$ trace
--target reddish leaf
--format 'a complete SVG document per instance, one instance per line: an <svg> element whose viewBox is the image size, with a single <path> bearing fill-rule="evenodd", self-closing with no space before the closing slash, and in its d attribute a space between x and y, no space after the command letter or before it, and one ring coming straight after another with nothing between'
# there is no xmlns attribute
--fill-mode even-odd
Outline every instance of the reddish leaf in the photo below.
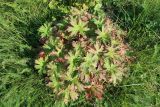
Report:
<svg viewBox="0 0 160 107"><path fill-rule="evenodd" d="M41 58L45 58L45 52L43 51L42 50L39 54L40 59Z"/></svg>
<svg viewBox="0 0 160 107"><path fill-rule="evenodd" d="M67 61L63 58L58 58L54 60L56 61L54 62L59 62L63 63Z"/></svg>
<svg viewBox="0 0 160 107"><path fill-rule="evenodd" d="M91 99L92 97L93 96L89 93L86 93L85 96L87 100Z"/></svg>
<svg viewBox="0 0 160 107"><path fill-rule="evenodd" d="M50 56L54 56L58 54L54 51L53 50L50 54Z"/></svg>
<svg viewBox="0 0 160 107"><path fill-rule="evenodd" d="M103 85L95 84L92 86L92 91L95 97L101 100L103 96L103 92L104 94L103 89Z"/></svg>

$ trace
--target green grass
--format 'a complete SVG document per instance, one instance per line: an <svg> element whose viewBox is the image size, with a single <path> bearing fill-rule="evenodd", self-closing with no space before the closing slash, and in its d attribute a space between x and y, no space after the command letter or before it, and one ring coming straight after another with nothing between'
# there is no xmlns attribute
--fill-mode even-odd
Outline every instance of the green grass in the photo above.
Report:
<svg viewBox="0 0 160 107"><path fill-rule="evenodd" d="M155 50L151 49L146 50L137 52L135 55L137 55L137 61L132 65L131 66L131 71L130 71L128 79L125 79L124 81L119 87L121 91L119 91L115 96L111 96L113 97L113 102L112 102L115 106L118 104L122 106L123 107L133 106L138 107L143 107L141 106L147 107L151 107L151 106L155 107L159 107L160 105L159 101L160 99L159 85L160 79L159 80L160 72L159 73L160 64L159 66L160 60L159 54L160 50L160 48L158 45ZM116 101L118 103L113 103ZM117 96L119 97L114 97Z"/></svg>
<svg viewBox="0 0 160 107"><path fill-rule="evenodd" d="M18 107L20 105L41 105L45 102L49 100L48 104L53 102L51 102L51 97L47 94L49 91L45 86L42 81L42 80L35 72L33 68L33 63L35 56L36 58L38 43L38 38L37 29L45 22L47 18L49 19L50 17L49 12L47 6L41 2L41 0L34 1L30 0L16 0L15 2L11 2L1 1L0 4L0 10L2 14L1 13L0 20L1 18L0 25L0 60L0 68L1 74L0 72L1 80L0 78L1 88L0 86L1 95L0 93L1 99L1 105L7 107L5 106L9 107L14 105ZM44 101L39 101L42 100Z"/></svg>
<svg viewBox="0 0 160 107"><path fill-rule="evenodd" d="M103 4L107 5L105 9L114 20L123 28L128 32L128 39L131 46L137 49L141 50L145 48L147 47L145 46L152 47L157 43L159 43L160 38L159 33L160 24L159 26L160 21L158 17L160 17L159 8L160 10L160 1L158 0L150 0L152 1L144 0L105 0L109 2L106 3L106 2Z"/></svg>
<svg viewBox="0 0 160 107"><path fill-rule="evenodd" d="M52 21L52 16L58 17L62 14L55 14L56 12L60 13L60 10L49 10L47 4L39 0L34 1L32 0L0 0L0 67L0 106L8 107L31 106L44 106L49 107L54 105L54 96L49 88L44 85L43 77L39 76L35 71L33 67L34 61L36 57L39 45L38 40L39 36L38 35L37 30L43 23ZM159 58L160 51L160 43L159 45L160 37L160 0L133 0L129 2L129 0L104 0L105 9L109 16L123 28L123 29L128 31L127 41L133 49L133 55L136 56L136 60L131 64L130 69L128 75L121 84L115 87L111 86L109 90L106 93L104 101L98 103L108 106L119 107L160 107L160 56ZM90 103L88 102L84 102L83 98L78 101L72 103L70 106L93 106L95 102ZM70 6L72 3L67 2Z"/></svg>
<svg viewBox="0 0 160 107"><path fill-rule="evenodd" d="M130 45L134 50L134 56L136 56L136 59L130 68L131 68L129 75L119 87L120 88L116 90L117 94L113 95L111 95L112 97L111 105L115 106L130 107L140 107L144 106L145 107L152 107L150 106L159 107L160 105L159 101L160 99L160 92L159 88L160 78L159 80L160 72L159 68L160 66L160 57L158 56L160 53L159 49L160 49L159 43L160 35L159 28L160 22L159 18L160 12L157 11L160 9L160 1L158 0L150 0L152 1L144 0L139 1L133 0L134 1L122 0L114 0L118 2L113 2L112 0L108 0L108 7L109 14L122 28L127 30L128 32L128 37L127 39Z"/></svg>

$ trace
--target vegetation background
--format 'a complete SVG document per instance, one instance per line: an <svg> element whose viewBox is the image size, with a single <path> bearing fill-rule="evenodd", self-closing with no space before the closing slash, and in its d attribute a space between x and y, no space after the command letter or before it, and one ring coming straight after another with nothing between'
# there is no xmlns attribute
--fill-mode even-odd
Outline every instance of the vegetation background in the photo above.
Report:
<svg viewBox="0 0 160 107"><path fill-rule="evenodd" d="M75 3L80 3L89 2L89 0L67 0L56 0L55 7L58 7L52 9L48 8L48 3L44 3L43 0L0 0L0 67L0 105L1 107L38 106L43 106L48 107L55 106L54 96L49 88L45 86L43 77L39 76L34 69L34 61L37 54L37 48L39 45L39 40L38 29L42 24L46 22L50 22L53 18L53 16L59 18L65 13L61 11L71 6ZM120 25L119 26L128 32L127 41L133 49L133 55L136 56L136 59L130 67L131 69L128 74L128 77L125 78L122 83L115 87L111 86L109 90L106 92L104 100L100 102L99 101L91 103L89 102L85 102L83 98L81 98L77 101L71 103L68 107L77 106L87 107L96 105L100 106L111 107L160 107L160 37L160 0L103 0L103 8L107 15L112 18L112 20Z"/></svg>

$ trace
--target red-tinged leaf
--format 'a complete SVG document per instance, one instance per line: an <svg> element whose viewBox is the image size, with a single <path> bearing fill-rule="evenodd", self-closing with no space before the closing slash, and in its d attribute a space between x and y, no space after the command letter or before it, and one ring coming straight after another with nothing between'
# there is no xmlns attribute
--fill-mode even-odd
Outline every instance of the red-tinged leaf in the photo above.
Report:
<svg viewBox="0 0 160 107"><path fill-rule="evenodd" d="M89 20L88 17L84 16L82 16L81 20L85 22L87 22Z"/></svg>
<svg viewBox="0 0 160 107"><path fill-rule="evenodd" d="M120 50L118 52L119 55L124 56L126 53L126 49L124 48L120 48Z"/></svg>
<svg viewBox="0 0 160 107"><path fill-rule="evenodd" d="M112 21L108 18L107 18L105 22L106 26L110 26Z"/></svg>
<svg viewBox="0 0 160 107"><path fill-rule="evenodd" d="M77 87L73 84L72 84L68 86L68 90L70 97L73 101L77 100L79 95L78 95L77 91Z"/></svg>
<svg viewBox="0 0 160 107"><path fill-rule="evenodd" d="M88 86L84 86L84 89L87 91L91 90L91 86L90 85Z"/></svg>
<svg viewBox="0 0 160 107"><path fill-rule="evenodd" d="M57 55L57 52L53 51L50 53L50 56L54 56Z"/></svg>
<svg viewBox="0 0 160 107"><path fill-rule="evenodd" d="M91 89L95 97L101 100L103 96L103 92L104 94L103 90L103 86L104 85L94 84Z"/></svg>
<svg viewBox="0 0 160 107"><path fill-rule="evenodd" d="M54 60L56 61L54 62L58 62L63 63L67 61L63 58L58 58Z"/></svg>
<svg viewBox="0 0 160 107"><path fill-rule="evenodd" d="M40 59L41 58L45 58L45 52L43 51L42 50L39 54Z"/></svg>
<svg viewBox="0 0 160 107"><path fill-rule="evenodd" d="M50 82L46 85L49 87L54 88L54 86L52 82Z"/></svg>
<svg viewBox="0 0 160 107"><path fill-rule="evenodd" d="M93 18L92 17L92 15L88 13L86 13L85 16L89 19Z"/></svg>
<svg viewBox="0 0 160 107"><path fill-rule="evenodd" d="M101 99L102 101L103 95L102 93L96 93L95 97L96 95L96 99L97 97L100 101Z"/></svg>
<svg viewBox="0 0 160 107"><path fill-rule="evenodd" d="M92 97L93 96L89 93L86 93L85 96L87 100L91 99Z"/></svg>
<svg viewBox="0 0 160 107"><path fill-rule="evenodd" d="M90 81L90 76L89 75L82 72L80 75L80 80L87 83Z"/></svg>
<svg viewBox="0 0 160 107"><path fill-rule="evenodd" d="M103 81L101 80L106 81L106 73L105 72L101 72L99 75L99 81Z"/></svg>

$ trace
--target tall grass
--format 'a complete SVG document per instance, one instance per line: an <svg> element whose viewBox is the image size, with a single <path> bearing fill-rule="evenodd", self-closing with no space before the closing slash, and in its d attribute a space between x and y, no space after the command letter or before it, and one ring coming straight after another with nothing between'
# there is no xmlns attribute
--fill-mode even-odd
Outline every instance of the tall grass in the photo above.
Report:
<svg viewBox="0 0 160 107"><path fill-rule="evenodd" d="M135 55L137 55L137 61L133 64L131 66L131 71L130 71L128 79L124 80L122 84L119 86L118 86L119 88L120 89L115 91L118 93L111 95L112 102L111 104L116 107L118 104L118 106L127 107L143 107L141 106L148 107L152 107L150 106L159 107L160 105L159 101L160 99L160 93L159 86L160 80L159 78L160 74L159 70L160 66L159 64L160 58L159 56L160 52L160 48L157 44L155 47L155 49L150 49L142 51L136 52Z"/></svg>
<svg viewBox="0 0 160 107"><path fill-rule="evenodd" d="M160 39L159 32L160 24L159 26L160 21L159 19L160 15L160 11L159 13L160 7L160 1L158 0L117 0L106 0L104 3L106 11L110 14L107 14L112 17L116 22L128 32L128 38L131 46L132 46L137 49L141 50L147 47L153 47L157 42L158 44Z"/></svg>
<svg viewBox="0 0 160 107"><path fill-rule="evenodd" d="M1 70L0 77L1 75L0 81L1 85L0 88L1 95L0 93L1 101L0 103L2 107L3 106L8 107L24 105L29 106L36 104L37 105L42 105L49 100L48 104L48 106L50 102L51 104L53 99L47 94L49 91L45 86L43 83L41 78L34 72L33 67L33 61L36 55L36 51L38 46L38 40L37 29L47 20L51 17L46 4L45 4L40 0L32 1L34 0L25 0L7 1L5 0L0 2L0 14L1 12L0 21L0 72Z"/></svg>
<svg viewBox="0 0 160 107"><path fill-rule="evenodd" d="M111 100L111 105L117 107L117 106L128 107L143 107L141 106L148 107L152 107L150 106L159 107L160 105L160 92L159 88L160 80L159 78L160 74L160 56L159 58L160 50L159 52L160 47L159 42L160 38L160 34L159 30L160 26L160 22L159 18L160 14L159 9L160 11L160 1L158 0L134 0L130 1L126 0L107 0L107 2L104 2L106 11L109 13L110 17L116 21L122 28L128 31L128 38L127 38L129 43L132 47L134 51L134 56L136 56L136 60L134 62L130 67L131 69L128 76L119 87L119 88L112 93L116 93L110 96Z"/></svg>

